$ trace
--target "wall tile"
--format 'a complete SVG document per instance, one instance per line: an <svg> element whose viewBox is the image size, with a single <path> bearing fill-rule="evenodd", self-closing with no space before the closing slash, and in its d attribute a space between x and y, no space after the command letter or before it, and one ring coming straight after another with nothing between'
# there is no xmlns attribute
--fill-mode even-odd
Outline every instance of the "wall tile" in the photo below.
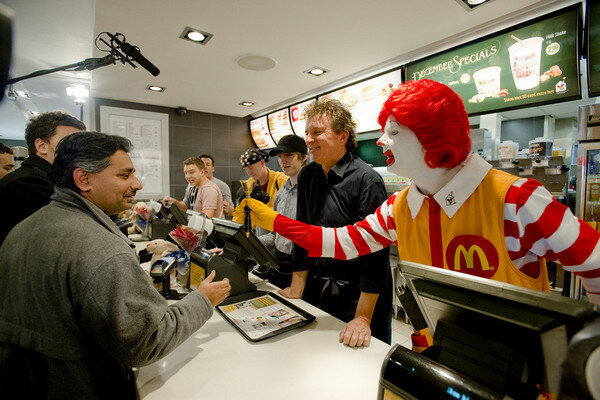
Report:
<svg viewBox="0 0 600 400"><path fill-rule="evenodd" d="M181 126L173 125L169 131L169 143L173 145L192 146L194 138L194 132L192 127Z"/></svg>
<svg viewBox="0 0 600 400"><path fill-rule="evenodd" d="M213 149L220 148L230 148L230 135L228 131L224 130L218 130L213 128L212 131L212 145Z"/></svg>
<svg viewBox="0 0 600 400"><path fill-rule="evenodd" d="M229 156L229 149L226 147L214 147L211 153L213 157L215 160L215 164L219 166L228 166L230 165Z"/></svg>
<svg viewBox="0 0 600 400"><path fill-rule="evenodd" d="M213 144L212 141L212 133L211 129L205 128L193 128L193 144L194 148L201 149L199 154L206 153L212 151Z"/></svg>
<svg viewBox="0 0 600 400"><path fill-rule="evenodd" d="M229 116L216 114L212 114L211 117L211 128L213 129L229 131L230 127L229 126Z"/></svg>
<svg viewBox="0 0 600 400"><path fill-rule="evenodd" d="M196 128L211 128L211 114L203 112L198 111L194 111L192 114L193 120L193 126Z"/></svg>

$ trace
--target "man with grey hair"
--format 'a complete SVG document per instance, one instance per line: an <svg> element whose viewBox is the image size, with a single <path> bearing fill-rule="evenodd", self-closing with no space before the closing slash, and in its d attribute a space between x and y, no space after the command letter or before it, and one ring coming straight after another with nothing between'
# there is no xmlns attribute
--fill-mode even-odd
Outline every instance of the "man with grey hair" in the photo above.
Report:
<svg viewBox="0 0 600 400"><path fill-rule="evenodd" d="M11 231L0 249L0 265L5 276L0 282L0 386L8 393L19 393L25 398L78 398L93 399L120 398L136 399L137 391L131 368L151 363L166 355L196 331L211 317L214 307L225 299L231 289L228 280L213 282L214 272L198 288L176 303L169 305L153 286L148 276L141 268L132 242L118 230L110 216L131 207L136 193L143 187L134 174L134 167L127 153L132 147L130 141L122 137L93 132L81 132L70 135L59 143L52 170L56 187L50 203L19 224Z"/></svg>

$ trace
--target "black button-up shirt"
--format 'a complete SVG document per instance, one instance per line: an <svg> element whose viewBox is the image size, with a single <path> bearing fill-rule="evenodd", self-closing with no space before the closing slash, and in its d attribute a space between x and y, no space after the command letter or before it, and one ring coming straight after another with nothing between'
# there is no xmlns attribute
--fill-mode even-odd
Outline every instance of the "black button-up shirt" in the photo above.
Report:
<svg viewBox="0 0 600 400"><path fill-rule="evenodd" d="M340 227L356 223L372 213L386 201L387 197L383 181L380 175L359 158L347 152L337 164L325 175L321 165L313 162L301 170L298 179L298 193L297 220L314 225L326 227ZM331 276L360 285L360 291L370 293L389 294L391 287L391 278L388 249L386 249L351 260L338 260L327 258L308 258L305 250L296 245L294 249L294 270L319 270L318 274Z"/></svg>

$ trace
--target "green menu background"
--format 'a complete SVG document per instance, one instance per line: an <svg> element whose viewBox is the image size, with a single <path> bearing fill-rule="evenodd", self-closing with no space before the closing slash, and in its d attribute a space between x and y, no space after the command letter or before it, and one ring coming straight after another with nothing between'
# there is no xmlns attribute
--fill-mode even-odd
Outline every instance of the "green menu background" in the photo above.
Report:
<svg viewBox="0 0 600 400"><path fill-rule="evenodd" d="M448 85L461 96L468 114L480 114L541 103L569 100L580 97L580 90L578 60L578 22L580 5L561 10L558 15L514 29L510 29L503 32L407 65L405 80L431 79ZM557 64L563 73L559 76L551 78L533 89L519 90L515 85L511 69L508 48L516 43L511 34L522 40L532 37L543 37L540 75ZM501 66L500 79L500 88L508 92L505 97L487 97L481 102L468 102L478 93L472 73L490 66ZM555 88L557 83L564 78L567 88L564 92L556 93ZM425 76L422 72L437 65L446 66ZM460 58L469 58L471 62L459 64ZM556 43L561 47L554 55L552 50L556 48Z"/></svg>
<svg viewBox="0 0 600 400"><path fill-rule="evenodd" d="M588 84L590 95L594 96L600 94L600 1L594 1L590 3L589 11L589 29L588 44L589 48L588 59Z"/></svg>

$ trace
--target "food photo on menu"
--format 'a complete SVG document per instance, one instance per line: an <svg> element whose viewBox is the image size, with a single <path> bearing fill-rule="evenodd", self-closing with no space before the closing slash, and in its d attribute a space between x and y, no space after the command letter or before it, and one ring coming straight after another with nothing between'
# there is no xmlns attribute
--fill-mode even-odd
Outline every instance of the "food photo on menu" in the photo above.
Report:
<svg viewBox="0 0 600 400"><path fill-rule="evenodd" d="M426 59L413 62L406 67L406 80L430 79L444 83L461 95L468 113L473 114L517 107L524 105L580 97L577 41L578 8L569 7L535 22L486 37Z"/></svg>

